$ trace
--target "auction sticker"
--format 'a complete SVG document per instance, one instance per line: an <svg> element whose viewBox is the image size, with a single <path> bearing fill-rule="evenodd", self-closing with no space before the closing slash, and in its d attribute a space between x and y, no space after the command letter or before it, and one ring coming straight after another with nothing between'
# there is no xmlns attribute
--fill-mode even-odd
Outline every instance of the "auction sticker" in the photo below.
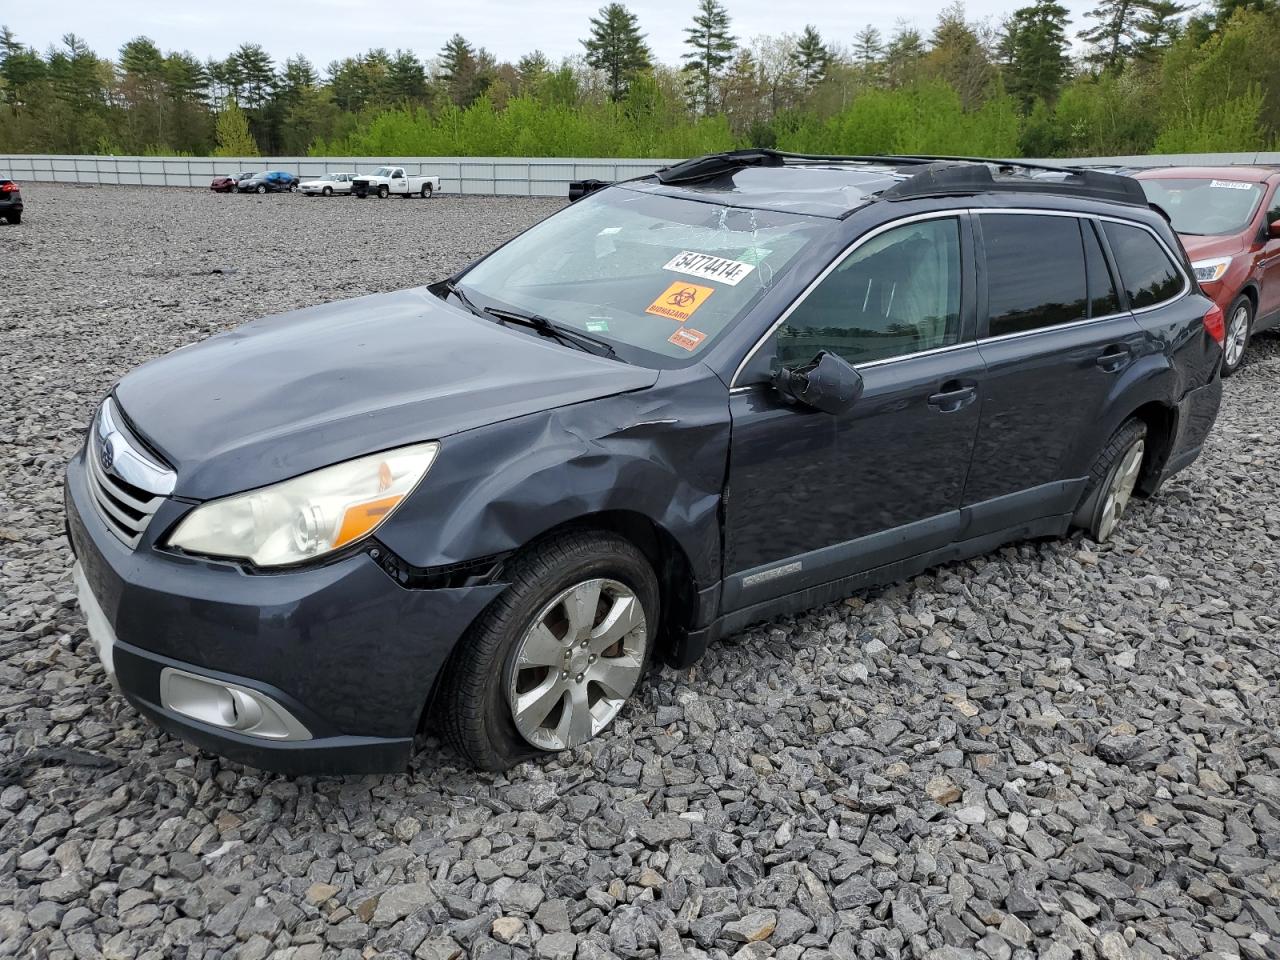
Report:
<svg viewBox="0 0 1280 960"><path fill-rule="evenodd" d="M1242 190L1250 190L1255 185L1247 182L1227 181L1215 180L1211 181L1209 186L1212 188Z"/></svg>
<svg viewBox="0 0 1280 960"><path fill-rule="evenodd" d="M706 334L693 328L684 327L678 329L668 338L669 342L691 352L695 350L706 338Z"/></svg>
<svg viewBox="0 0 1280 960"><path fill-rule="evenodd" d="M751 273L755 268L753 264L690 251L682 251L663 266L665 270L689 275L734 286Z"/></svg>
<svg viewBox="0 0 1280 960"><path fill-rule="evenodd" d="M697 285L681 281L672 284L645 309L646 313L664 317L681 322L687 321L714 292L714 288Z"/></svg>

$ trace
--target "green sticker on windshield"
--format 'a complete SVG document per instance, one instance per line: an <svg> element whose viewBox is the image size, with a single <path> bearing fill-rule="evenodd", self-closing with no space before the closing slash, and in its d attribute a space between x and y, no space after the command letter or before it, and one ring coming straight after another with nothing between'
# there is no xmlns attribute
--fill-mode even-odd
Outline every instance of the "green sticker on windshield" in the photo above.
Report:
<svg viewBox="0 0 1280 960"><path fill-rule="evenodd" d="M586 330L593 333L608 332L609 328L607 320L586 320Z"/></svg>
<svg viewBox="0 0 1280 960"><path fill-rule="evenodd" d="M739 256L740 261L748 264L757 265L763 261L772 251L765 248L752 247L743 251Z"/></svg>

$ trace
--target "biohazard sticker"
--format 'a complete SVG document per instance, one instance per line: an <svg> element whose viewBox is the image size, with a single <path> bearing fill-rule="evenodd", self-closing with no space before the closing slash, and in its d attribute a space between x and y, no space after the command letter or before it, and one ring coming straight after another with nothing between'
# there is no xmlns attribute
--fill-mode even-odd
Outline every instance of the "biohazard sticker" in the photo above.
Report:
<svg viewBox="0 0 1280 960"><path fill-rule="evenodd" d="M668 339L669 342L691 352L695 350L706 339L706 334L693 328L684 327L676 330Z"/></svg>
<svg viewBox="0 0 1280 960"><path fill-rule="evenodd" d="M737 284L755 269L753 264L690 251L682 251L664 265L664 269L733 286Z"/></svg>
<svg viewBox="0 0 1280 960"><path fill-rule="evenodd" d="M681 322L687 321L714 292L714 288L683 282L676 282L671 285L645 309L646 313L664 317Z"/></svg>

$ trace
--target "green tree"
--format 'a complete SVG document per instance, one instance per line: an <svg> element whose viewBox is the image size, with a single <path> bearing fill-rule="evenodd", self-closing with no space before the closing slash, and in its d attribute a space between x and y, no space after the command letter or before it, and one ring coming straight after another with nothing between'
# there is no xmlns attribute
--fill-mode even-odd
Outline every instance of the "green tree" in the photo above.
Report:
<svg viewBox="0 0 1280 960"><path fill-rule="evenodd" d="M732 59L736 39L730 34L730 19L726 8L717 0L701 0L693 20L693 26L685 29L685 43L690 49L681 57L685 61L683 69L688 76L688 88L691 101L700 107L703 113L710 114L714 108L716 88L725 67Z"/></svg>
<svg viewBox="0 0 1280 960"><path fill-rule="evenodd" d="M491 68L488 72L485 66L492 67L491 58L481 50L477 49L460 34L455 34L446 43L439 56L438 76L450 100L459 107L466 107L482 96L492 79Z"/></svg>
<svg viewBox="0 0 1280 960"><path fill-rule="evenodd" d="M927 52L923 38L919 31L907 23L899 21L886 47L883 59L883 68L886 84L892 88L898 88L914 82L919 78L921 65Z"/></svg>
<svg viewBox="0 0 1280 960"><path fill-rule="evenodd" d="M0 98L18 108L25 103L32 88L47 79L47 72L45 63L34 49L22 45L9 27L3 25L0 29Z"/></svg>
<svg viewBox="0 0 1280 960"><path fill-rule="evenodd" d="M1029 110L1037 101L1054 102L1070 70L1069 45L1066 34L1068 10L1053 0L1037 0L1032 5L1016 9L1006 23L999 50L1004 66L1005 87L1009 93L1019 100L1025 110Z"/></svg>
<svg viewBox="0 0 1280 960"><path fill-rule="evenodd" d="M795 45L793 56L793 62L798 72L800 83L805 90L810 90L825 77L832 59L831 54L818 31L813 25L806 25Z"/></svg>
<svg viewBox="0 0 1280 960"><path fill-rule="evenodd" d="M624 99L635 76L650 67L651 55L638 26L638 18L622 4L614 2L601 8L597 17L590 18L590 36L582 41L588 65L604 72L611 101Z"/></svg>
<svg viewBox="0 0 1280 960"><path fill-rule="evenodd" d="M228 100L216 121L216 135L217 145L214 152L214 156L227 157L257 156L259 152L258 146L251 134L245 112L232 100Z"/></svg>
<svg viewBox="0 0 1280 960"><path fill-rule="evenodd" d="M949 84L959 95L965 110L976 110L990 95L997 76L986 42L975 27L968 22L963 4L957 0L941 11L931 38L931 49L925 58L924 65L932 76Z"/></svg>
<svg viewBox="0 0 1280 960"><path fill-rule="evenodd" d="M420 102L426 100L428 87L425 68L422 63L412 51L397 49L390 61L388 73L388 91L392 99L402 102Z"/></svg>
<svg viewBox="0 0 1280 960"><path fill-rule="evenodd" d="M1145 0L1142 12L1136 23L1136 36L1134 44L1135 57L1152 63L1180 37L1184 28L1184 17L1194 7L1179 3L1174 0Z"/></svg>
<svg viewBox="0 0 1280 960"><path fill-rule="evenodd" d="M235 88L239 105L252 109L259 109L265 106L272 97L276 76L272 59L258 43L244 43L239 46L229 59L229 67L235 80Z"/></svg>
<svg viewBox="0 0 1280 960"><path fill-rule="evenodd" d="M517 81L521 93L536 90L551 71L551 63L541 50L535 50L520 57L516 65Z"/></svg>
<svg viewBox="0 0 1280 960"><path fill-rule="evenodd" d="M1138 34L1138 25L1143 13L1142 0L1099 0L1098 6L1085 15L1096 22L1093 26L1079 32L1078 36L1092 47L1086 59L1095 67L1108 71L1117 71L1132 54Z"/></svg>
<svg viewBox="0 0 1280 960"><path fill-rule="evenodd" d="M880 31L873 26L868 24L854 36L852 51L853 61L857 66L865 79L873 83L879 83L882 78L885 52L885 45Z"/></svg>

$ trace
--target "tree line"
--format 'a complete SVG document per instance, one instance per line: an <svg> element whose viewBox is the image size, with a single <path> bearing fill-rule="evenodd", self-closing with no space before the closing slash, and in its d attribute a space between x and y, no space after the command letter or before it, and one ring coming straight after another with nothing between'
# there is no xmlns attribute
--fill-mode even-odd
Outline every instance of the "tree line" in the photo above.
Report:
<svg viewBox="0 0 1280 960"><path fill-rule="evenodd" d="M509 63L458 34L427 60L410 50L377 48L317 67L301 54L277 63L259 44L244 43L224 59L201 60L188 52L164 51L144 35L124 43L114 60L100 55L74 33L42 53L24 43L7 27L0 28L0 152L180 155L434 155L679 157L743 145L828 153L912 153L1051 156L1258 150L1276 143L1280 117L1280 0L1219 0L1199 9L1173 0L1102 0L1076 25L1056 0L1034 0L998 22L971 20L959 1L943 8L927 31L902 20L887 37L871 25L846 38L825 37L811 24L796 33L738 38L729 8L720 0L696 0L678 65L656 61L637 16L620 3L609 3L586 23L581 53L554 63L537 49Z"/></svg>

